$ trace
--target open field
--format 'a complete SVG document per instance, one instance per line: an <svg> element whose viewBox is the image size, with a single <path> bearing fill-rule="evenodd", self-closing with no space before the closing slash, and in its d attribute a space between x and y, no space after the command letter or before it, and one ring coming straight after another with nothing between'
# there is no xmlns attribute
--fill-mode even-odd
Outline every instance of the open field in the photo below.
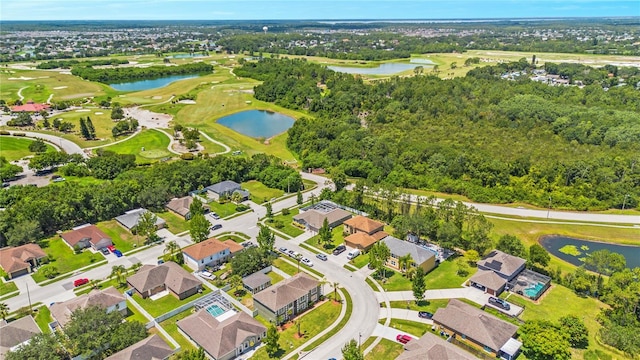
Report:
<svg viewBox="0 0 640 360"><path fill-rule="evenodd" d="M259 204L272 199L282 196L284 193L284 191L277 189L273 189L266 186L260 182L255 180L250 181L241 183L242 188L248 190L251 195L251 200Z"/></svg>
<svg viewBox="0 0 640 360"><path fill-rule="evenodd" d="M166 157L171 157L175 154L170 153L167 149L170 143L170 139L166 135L159 131L153 129L149 129L143 131L132 138L126 141L110 146L104 148L105 150L109 150L121 154L132 154L136 156L136 163L147 163L154 162Z"/></svg>
<svg viewBox="0 0 640 360"><path fill-rule="evenodd" d="M29 146L34 140L32 139L19 137L7 136L0 136L0 144L1 156L5 157L9 161L18 160L26 156L34 155L36 154L29 150ZM45 142L47 147L47 151L55 151L54 147Z"/></svg>
<svg viewBox="0 0 640 360"><path fill-rule="evenodd" d="M61 136L76 143L83 148L97 146L107 144L115 141L111 131L116 123L111 118L111 109L105 109L96 107L88 108L89 107L80 110L70 111L52 116L49 120L50 122L57 118L74 124L73 132L67 134L55 133L53 135ZM86 140L81 136L80 127L80 118L85 118L90 117L95 129L97 140Z"/></svg>

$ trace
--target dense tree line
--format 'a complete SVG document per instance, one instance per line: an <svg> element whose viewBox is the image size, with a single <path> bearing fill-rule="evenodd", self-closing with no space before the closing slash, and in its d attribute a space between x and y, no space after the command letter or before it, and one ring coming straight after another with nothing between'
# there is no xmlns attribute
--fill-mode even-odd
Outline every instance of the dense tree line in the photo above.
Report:
<svg viewBox="0 0 640 360"><path fill-rule="evenodd" d="M264 59L243 65L235 74L256 78L265 82L255 87L255 98L295 109L304 109L314 114L315 119L300 118L289 131L287 145L300 156L304 168L335 168L352 177L366 178L374 183L388 183L399 187L428 189L465 195L476 201L501 203L523 201L545 207L549 206L550 198L554 208L589 209L636 207L640 198L640 155L640 92L628 86L611 88L607 91L595 84L581 89L577 87L554 87L528 80L506 81L496 76L508 71L532 67L528 60L475 69L466 77L444 80L431 76L419 76L378 81L370 85L351 75L333 72L319 65L300 60Z"/></svg>
<svg viewBox="0 0 640 360"><path fill-rule="evenodd" d="M96 69L90 66L73 66L71 72L72 74L87 80L105 83L111 83L119 81L123 81L143 79L150 79L172 75L195 74L204 74L213 72L213 65L201 62L199 63L192 63L176 66L153 66L145 68L132 67L118 68L112 68Z"/></svg>
<svg viewBox="0 0 640 360"><path fill-rule="evenodd" d="M56 68L68 69L72 67L77 65L84 66L92 66L113 65L128 64L130 61L123 59L100 59L98 60L83 61L75 60L66 60L48 61L40 63L35 67L38 69L58 69Z"/></svg>
<svg viewBox="0 0 640 360"><path fill-rule="evenodd" d="M287 190L288 185L293 193L302 187L302 180L297 171L281 164L279 159L261 154L249 158L220 156L212 158L157 164L151 167L134 168L136 159L131 155L118 155L106 151L100 156L85 161L73 155L67 159L48 159L58 152L51 152L38 155L37 163L51 166L69 163L62 168L80 176L90 174L100 178L115 180L94 184L81 184L67 181L59 186L31 187L14 186L0 192L0 206L6 209L0 212L0 245L18 245L25 242L33 242L53 234L58 230L68 229L79 224L90 223L111 219L128 210L141 207L160 211L169 199L187 195L189 191L200 189L224 180L232 180L238 182L257 180L272 188Z"/></svg>

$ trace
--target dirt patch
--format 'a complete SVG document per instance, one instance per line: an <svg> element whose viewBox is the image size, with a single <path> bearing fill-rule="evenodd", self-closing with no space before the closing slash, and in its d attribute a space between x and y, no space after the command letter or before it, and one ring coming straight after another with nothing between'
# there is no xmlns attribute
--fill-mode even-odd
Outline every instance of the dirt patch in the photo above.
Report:
<svg viewBox="0 0 640 360"><path fill-rule="evenodd" d="M7 79L9 80L33 80L36 78L28 77L20 76L22 77L17 78L13 77Z"/></svg>
<svg viewBox="0 0 640 360"><path fill-rule="evenodd" d="M75 94L64 96L63 95L62 99L66 100L78 98L85 97L89 97L94 96L94 93L77 93L79 94Z"/></svg>
<svg viewBox="0 0 640 360"><path fill-rule="evenodd" d="M55 87L52 89L57 90L68 88L68 86L57 86L59 87Z"/></svg>
<svg viewBox="0 0 640 360"><path fill-rule="evenodd" d="M137 107L130 108L125 108L124 111L125 118L129 116L134 118L138 120L139 124L148 128L169 128L169 122L171 122L173 118L171 115L160 113L153 112L148 110Z"/></svg>
<svg viewBox="0 0 640 360"><path fill-rule="evenodd" d="M162 96L153 96L152 99L157 100L162 99Z"/></svg>
<svg viewBox="0 0 640 360"><path fill-rule="evenodd" d="M196 104L196 101L192 100L180 100L179 103L182 104Z"/></svg>

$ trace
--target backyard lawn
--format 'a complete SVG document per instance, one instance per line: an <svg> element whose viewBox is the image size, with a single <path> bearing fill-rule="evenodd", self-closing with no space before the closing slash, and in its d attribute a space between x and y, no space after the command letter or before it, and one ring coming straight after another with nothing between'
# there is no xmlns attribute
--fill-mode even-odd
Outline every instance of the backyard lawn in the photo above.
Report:
<svg viewBox="0 0 640 360"><path fill-rule="evenodd" d="M180 346L182 350L190 350L195 349L194 345L180 333L176 324L180 320L181 320L193 314L192 309L180 313L176 315L161 322L160 325Z"/></svg>
<svg viewBox="0 0 640 360"><path fill-rule="evenodd" d="M251 200L256 203L259 204L281 196L284 194L284 191L277 189L270 188L266 186L260 182L255 180L250 181L241 183L242 188L247 190L250 192Z"/></svg>
<svg viewBox="0 0 640 360"><path fill-rule="evenodd" d="M246 241L248 241L247 240L235 235L231 234L225 234L227 235L217 236L217 238L222 241L229 240L231 240L237 243L242 243Z"/></svg>
<svg viewBox="0 0 640 360"><path fill-rule="evenodd" d="M389 326L398 330L405 332L418 338L425 334L428 328L431 328L431 326L427 324L419 322L401 319L391 319ZM378 322L384 324L385 320L386 319L382 319Z"/></svg>
<svg viewBox="0 0 640 360"><path fill-rule="evenodd" d="M18 290L18 289L14 282L4 282L0 279L0 296L2 296Z"/></svg>
<svg viewBox="0 0 640 360"><path fill-rule="evenodd" d="M138 244L143 245L145 240L141 237L137 237L121 226L114 220L110 220L108 221L101 222L95 225L102 230L106 234L111 238L113 243L115 247L124 253L134 249Z"/></svg>
<svg viewBox="0 0 640 360"><path fill-rule="evenodd" d="M182 233L189 230L189 223L185 219L178 215L170 211L160 212L156 213L157 216L165 220L167 225L168 230L174 234Z"/></svg>
<svg viewBox="0 0 640 360"><path fill-rule="evenodd" d="M272 285L273 285L285 279L284 278L284 277L272 271L271 271L266 274L266 275L270 277Z"/></svg>
<svg viewBox="0 0 640 360"><path fill-rule="evenodd" d="M464 282L467 279L477 272L477 267L469 267L469 275L462 277L457 275L457 267L453 260L449 260L443 262L431 271L425 275L426 289L437 289L460 288Z"/></svg>
<svg viewBox="0 0 640 360"><path fill-rule="evenodd" d="M74 252L58 235L57 237L42 241L40 244L46 254L50 256L53 260L50 263L42 266L52 266L56 268L59 276L86 266L99 263L100 262L106 262L103 255L85 250L78 254L74 254ZM38 283L47 280L49 280L39 271L34 272L31 277Z"/></svg>
<svg viewBox="0 0 640 360"><path fill-rule="evenodd" d="M344 243L343 225L335 227L332 231L332 239L333 241L326 249L324 244L318 244L319 236L317 235L304 242L326 253L331 253L335 247L339 245Z"/></svg>
<svg viewBox="0 0 640 360"><path fill-rule="evenodd" d="M141 324L145 324L149 322L149 320L133 306L128 304L127 307L127 314L124 318L128 321L137 321L143 323Z"/></svg>
<svg viewBox="0 0 640 360"><path fill-rule="evenodd" d="M159 299L155 300L148 298L144 299L138 294L134 292L133 299L139 304L152 316L156 317L166 313L186 303L197 299L211 292L209 288L204 285L202 293L197 293L183 300L180 300L171 294L168 294Z"/></svg>
<svg viewBox="0 0 640 360"><path fill-rule="evenodd" d="M304 233L304 230L293 225L292 226L293 217L299 213L299 209L295 208L289 210L289 214L287 215L280 214L273 217L273 222L268 222L268 225L275 228L280 231L292 237L296 237ZM275 224L282 224L282 227L279 227Z"/></svg>
<svg viewBox="0 0 640 360"><path fill-rule="evenodd" d="M295 318L300 320L300 327L301 337L297 336L297 327L290 322L285 325L286 329L280 332L279 342L280 350L276 353L276 358L281 358L292 350L298 347L331 325L338 317L340 313L342 304L330 301L326 301L312 310L307 312L303 316ZM269 359L265 347L261 347L251 359Z"/></svg>
<svg viewBox="0 0 640 360"><path fill-rule="evenodd" d="M365 356L365 360L390 359L394 359L400 355L403 351L403 345L397 342L392 341L387 339L381 339L381 341Z"/></svg>
<svg viewBox="0 0 640 360"><path fill-rule="evenodd" d="M48 324L53 320L51 316L49 308L45 305L44 305L37 308L36 311L37 312L34 319L40 329L44 333L49 333L51 332L50 328Z"/></svg>
<svg viewBox="0 0 640 360"><path fill-rule="evenodd" d="M171 140L163 133L154 129L149 129L143 131L132 138L123 142L108 146L103 148L119 154L132 154L136 156L136 163L143 164L151 163L163 158L175 156L167 150Z"/></svg>
<svg viewBox="0 0 640 360"><path fill-rule="evenodd" d="M2 149L2 155L7 161L11 161L18 160L26 156L34 155L36 154L29 150L29 146L34 140L26 138L21 137L5 136L0 136L0 149ZM47 147L47 151L56 151L52 146L45 142Z"/></svg>

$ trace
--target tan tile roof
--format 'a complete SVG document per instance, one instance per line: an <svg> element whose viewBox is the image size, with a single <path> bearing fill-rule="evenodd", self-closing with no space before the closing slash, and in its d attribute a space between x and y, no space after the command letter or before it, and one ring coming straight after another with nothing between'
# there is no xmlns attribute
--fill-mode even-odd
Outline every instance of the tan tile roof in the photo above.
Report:
<svg viewBox="0 0 640 360"><path fill-rule="evenodd" d="M163 360L169 358L169 356L173 354L173 351L169 345L158 335L154 334L126 348L115 354L106 358L105 360Z"/></svg>
<svg viewBox="0 0 640 360"><path fill-rule="evenodd" d="M384 227L384 223L379 222L363 216L359 215L344 222L345 224L354 228L358 230L363 231L370 234L377 229L381 227Z"/></svg>
<svg viewBox="0 0 640 360"><path fill-rule="evenodd" d="M495 273L496 272L483 270L478 270L469 280L478 284L484 286L489 289L494 290L500 289L502 286L506 285L506 280Z"/></svg>
<svg viewBox="0 0 640 360"><path fill-rule="evenodd" d="M312 227L319 229L323 225L325 217L330 225L340 220L347 219L351 217L351 213L342 209L335 209L331 211L325 213L314 209L310 209L294 216L293 219L296 220L303 220L307 224Z"/></svg>
<svg viewBox="0 0 640 360"><path fill-rule="evenodd" d="M439 337L427 331L421 338L412 340L403 347L405 351L396 358L396 360L476 360L476 357Z"/></svg>
<svg viewBox="0 0 640 360"><path fill-rule="evenodd" d="M433 317L434 322L449 328L497 351L511 338L515 335L518 327L495 317L481 310L456 299L451 299L446 308L439 308L436 312Z"/></svg>
<svg viewBox="0 0 640 360"><path fill-rule="evenodd" d="M67 301L53 304L50 308L51 316L62 326L66 325L69 321L73 312L78 309L84 309L91 306L98 306L106 309L107 308L118 304L121 302L126 301L125 297L113 287L102 290L92 290L89 294L84 294L76 298L71 299Z"/></svg>
<svg viewBox="0 0 640 360"><path fill-rule="evenodd" d="M215 238L211 238L182 249L182 252L186 254L190 257L196 260L201 260L230 248L229 246L219 240Z"/></svg>
<svg viewBox="0 0 640 360"><path fill-rule="evenodd" d="M16 247L7 247L0 250L0 265L4 270L5 272L10 273L27 268L31 266L26 262L33 259L40 259L47 256L45 252L36 244L26 244Z"/></svg>
<svg viewBox="0 0 640 360"><path fill-rule="evenodd" d="M526 260L503 252L499 250L494 250L477 263L478 266L481 266L506 275L510 276L523 265L526 263Z"/></svg>
<svg viewBox="0 0 640 360"><path fill-rule="evenodd" d="M91 244L95 244L101 240L107 238L111 239L107 235L95 225L90 225L88 226L80 227L68 232L62 234L61 237L72 247L82 240L88 238Z"/></svg>
<svg viewBox="0 0 640 360"><path fill-rule="evenodd" d="M230 252L233 254L238 252L244 250L244 247L241 245L230 239L223 241L223 245L224 244L229 247Z"/></svg>
<svg viewBox="0 0 640 360"><path fill-rule="evenodd" d="M23 343L32 338L35 334L42 333L32 316L27 316L0 326L0 358L13 347Z"/></svg>
<svg viewBox="0 0 640 360"><path fill-rule="evenodd" d="M289 304L300 298L309 292L313 288L318 286L319 282L303 272L301 272L294 276L278 283L254 295L254 300L259 302L274 312L288 304Z"/></svg>
<svg viewBox="0 0 640 360"><path fill-rule="evenodd" d="M355 233L350 235L344 238L345 242L346 242L354 244L361 246L359 247L367 248L372 245L378 240L372 236L367 234L363 232L357 232Z"/></svg>
<svg viewBox="0 0 640 360"><path fill-rule="evenodd" d="M179 214L184 217L188 214L190 210L190 206L193 202L193 198L190 196L186 196L181 198L173 198L166 204L166 208L167 208Z"/></svg>
<svg viewBox="0 0 640 360"><path fill-rule="evenodd" d="M150 265L141 267L137 273L127 278L128 283L141 293L143 293L163 285L177 294L180 294L195 287L202 285L202 283L190 273L174 262L168 262L157 266Z"/></svg>
<svg viewBox="0 0 640 360"><path fill-rule="evenodd" d="M238 347L249 337L263 335L266 331L266 327L250 316L242 311L221 322L212 317L204 308L195 314L177 322L177 326L209 354L216 358L221 358Z"/></svg>

